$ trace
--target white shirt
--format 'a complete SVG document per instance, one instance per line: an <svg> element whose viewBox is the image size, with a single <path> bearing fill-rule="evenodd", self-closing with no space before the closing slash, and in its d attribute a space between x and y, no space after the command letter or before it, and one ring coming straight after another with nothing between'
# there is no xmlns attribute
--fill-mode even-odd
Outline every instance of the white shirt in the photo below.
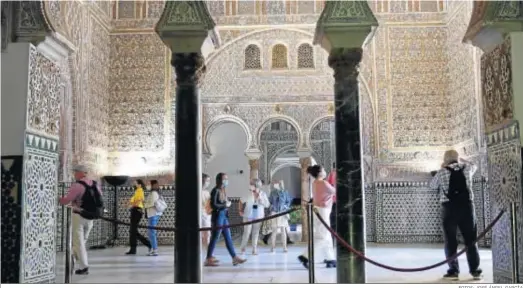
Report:
<svg viewBox="0 0 523 288"><path fill-rule="evenodd" d="M155 216L160 216L163 214L162 213L157 211L155 205L156 201L160 198L158 192L154 190L149 193L149 194L144 203L144 208L146 208L147 216L149 218Z"/></svg>
<svg viewBox="0 0 523 288"><path fill-rule="evenodd" d="M241 202L245 204L245 208L243 216L244 220L255 219L259 219L265 217L265 208L268 208L270 205L270 203L266 194L266 193L260 190L258 199L254 199L253 192L248 196L242 197ZM253 205L257 205L256 211L253 210Z"/></svg>

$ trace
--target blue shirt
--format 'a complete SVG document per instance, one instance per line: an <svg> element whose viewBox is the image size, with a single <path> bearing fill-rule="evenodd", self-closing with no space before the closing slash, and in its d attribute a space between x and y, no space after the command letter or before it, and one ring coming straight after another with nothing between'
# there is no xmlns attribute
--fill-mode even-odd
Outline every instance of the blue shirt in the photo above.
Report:
<svg viewBox="0 0 523 288"><path fill-rule="evenodd" d="M271 195L270 193L269 201L271 205L270 207L270 211L278 213L283 212L289 209L292 201L292 199L287 191L283 190L272 190Z"/></svg>

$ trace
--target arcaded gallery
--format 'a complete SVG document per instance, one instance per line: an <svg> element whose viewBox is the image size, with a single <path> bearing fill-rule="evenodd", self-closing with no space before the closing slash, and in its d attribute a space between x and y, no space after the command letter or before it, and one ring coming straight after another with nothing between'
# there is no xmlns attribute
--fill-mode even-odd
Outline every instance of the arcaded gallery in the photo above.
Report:
<svg viewBox="0 0 523 288"><path fill-rule="evenodd" d="M117 283L330 283L507 284L523 282L522 135L518 126L523 117L523 1L377 0L367 1L275 0L150 1L149 0L1 1L1 176L1 283Z"/></svg>

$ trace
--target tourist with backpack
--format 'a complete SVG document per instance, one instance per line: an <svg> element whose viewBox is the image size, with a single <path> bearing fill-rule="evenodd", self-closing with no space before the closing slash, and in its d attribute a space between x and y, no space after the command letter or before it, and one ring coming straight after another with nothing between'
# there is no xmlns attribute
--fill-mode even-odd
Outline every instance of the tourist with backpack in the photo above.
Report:
<svg viewBox="0 0 523 288"><path fill-rule="evenodd" d="M477 236L477 229L475 217L475 209L473 201L472 180L473 176L477 169L477 166L470 162L459 158L458 151L452 150L444 152L444 160L440 170L436 174L430 183L430 187L437 190L440 195L439 199L442 204L442 210L445 253L447 258L451 257L457 253L458 244L457 235L457 228L461 231L467 250L466 254L470 273L476 281L482 278L482 271L479 267L480 259L477 244L473 244ZM458 280L460 271L459 267L458 258L449 263L449 269L443 278L451 280ZM458 159L462 162L458 163Z"/></svg>
<svg viewBox="0 0 523 288"><path fill-rule="evenodd" d="M75 165L73 169L74 175L76 182L71 185L66 195L59 200L60 204L65 205L71 205L73 210L72 217L72 244L73 256L78 266L74 273L78 275L85 275L89 274L88 258L86 246L86 242L93 225L93 220L102 216L104 208L102 196L100 187L97 182L87 177L88 172L86 167L82 165Z"/></svg>
<svg viewBox="0 0 523 288"><path fill-rule="evenodd" d="M150 183L151 187L151 191L148 196L144 204L146 210L146 214L148 218L148 226L152 227L156 227L158 223L161 216L167 207L167 203L159 192L159 186L157 180L151 180ZM151 244L151 250L147 256L158 256L158 248L157 233L156 229L149 228L148 231L149 240Z"/></svg>

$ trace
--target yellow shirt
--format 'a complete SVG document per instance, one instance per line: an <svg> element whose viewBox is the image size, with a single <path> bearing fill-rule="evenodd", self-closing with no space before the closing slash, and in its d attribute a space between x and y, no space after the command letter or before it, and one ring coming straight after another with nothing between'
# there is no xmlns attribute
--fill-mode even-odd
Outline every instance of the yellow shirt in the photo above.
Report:
<svg viewBox="0 0 523 288"><path fill-rule="evenodd" d="M133 207L144 208L144 192L142 188L137 188L135 191L134 195L131 197L130 202L131 206Z"/></svg>

